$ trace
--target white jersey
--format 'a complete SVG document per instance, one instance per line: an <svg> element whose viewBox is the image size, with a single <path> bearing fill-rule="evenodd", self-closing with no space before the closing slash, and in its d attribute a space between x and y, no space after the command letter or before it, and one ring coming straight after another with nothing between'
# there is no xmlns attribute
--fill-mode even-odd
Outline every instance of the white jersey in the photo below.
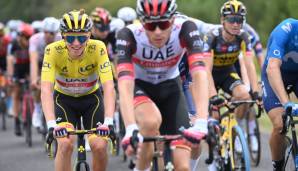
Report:
<svg viewBox="0 0 298 171"><path fill-rule="evenodd" d="M45 41L45 37L43 36L45 36L44 32L39 32L41 33L37 33L32 36L31 37L29 41L29 52L36 52L38 53L39 61L42 62L44 54L44 50L47 45ZM61 35L58 33L57 33L54 40L55 41L61 40Z"/></svg>
<svg viewBox="0 0 298 171"><path fill-rule="evenodd" d="M134 24L127 26L132 32L136 41L136 51L132 55L132 60L134 64L135 74L135 78L138 79L155 84L171 79L175 78L179 76L179 72L178 65L182 57L185 52L185 50L180 41L179 36L183 22L187 20L179 19L175 19L170 38L164 46L160 48L155 47L150 43L148 38L142 25L140 24Z"/></svg>

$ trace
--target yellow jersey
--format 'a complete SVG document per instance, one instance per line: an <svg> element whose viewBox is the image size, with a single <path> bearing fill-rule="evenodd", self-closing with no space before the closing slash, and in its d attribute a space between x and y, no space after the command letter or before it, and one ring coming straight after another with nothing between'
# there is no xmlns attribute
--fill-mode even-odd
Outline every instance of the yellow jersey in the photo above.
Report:
<svg viewBox="0 0 298 171"><path fill-rule="evenodd" d="M45 49L44 57L41 74L41 81L54 83L54 89L59 92L67 95L76 97L86 95L91 93L95 91L99 88L99 80L101 84L113 79L112 68L108 56L105 44L98 40L94 40L90 39L87 43L83 55L80 59L71 59L68 54L68 51L65 44L64 40L62 40L49 44Z"/></svg>

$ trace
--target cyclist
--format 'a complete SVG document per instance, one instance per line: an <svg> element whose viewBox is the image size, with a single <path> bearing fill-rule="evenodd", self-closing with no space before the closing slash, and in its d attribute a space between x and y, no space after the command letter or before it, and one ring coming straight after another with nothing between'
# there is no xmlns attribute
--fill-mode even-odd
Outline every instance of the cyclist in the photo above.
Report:
<svg viewBox="0 0 298 171"><path fill-rule="evenodd" d="M37 33L42 32L43 25L43 21L37 20L36 20L32 22L31 25L34 29L34 33Z"/></svg>
<svg viewBox="0 0 298 171"><path fill-rule="evenodd" d="M143 0L137 0L137 13L141 23L132 24L119 31L117 35L117 42L118 62L117 67L118 81L118 85L120 97L120 106L126 128L126 134L122 141L122 144L127 154L131 153L132 148L129 144L132 134L135 130L139 130L142 136L154 136L159 134L175 134L179 133L178 129L182 126L187 128L183 133L185 137L188 141L180 140L176 141L173 145L177 147L174 152L174 160L175 170L189 170L190 151L189 142L198 143L207 134L208 100L208 79L202 51L203 42L200 38L196 25L191 21L180 19L175 19L174 13L176 12L177 5L175 0L163 0L159 1ZM189 127L189 121L184 97L182 91L178 65L185 51L187 51L192 75L194 82L194 89L197 93L194 94L197 113L193 127ZM135 170L150 170L150 162L152 158L153 148L153 143L143 143L140 147Z"/></svg>
<svg viewBox="0 0 298 171"><path fill-rule="evenodd" d="M222 27L215 28L208 33L208 45L206 53L210 53L211 58L210 67L213 71L209 75L211 82L210 81L211 98L217 98L216 88L222 88L226 92L232 95L233 99L238 100L247 100L251 98L248 90L237 73L234 66L237 61L242 61L246 64L241 65L245 75L247 73L252 88L253 94L252 98L256 100L259 99L257 80L257 76L254 64L251 50L252 50L251 44L248 33L242 30L241 29L245 20L246 13L246 9L242 2L234 0L232 0L223 4L221 8L221 19ZM243 113L247 109L248 105L243 105L238 107L235 112L238 118L239 124L243 129L244 127ZM240 53L243 53L243 59L239 58Z"/></svg>
<svg viewBox="0 0 298 171"><path fill-rule="evenodd" d="M298 93L297 86L298 80L297 71L298 61L298 20L290 18L280 23L271 33L267 45L267 52L262 72L263 97L264 107L269 116L273 126L269 142L271 150L272 162L274 171L281 171L283 168L286 144L285 143L285 135L281 135L280 132L283 126L282 119L282 114L288 107L292 107L292 113L297 116L298 112L298 104L293 102L289 99L285 88L289 85L293 85L295 87L294 91L297 97Z"/></svg>
<svg viewBox="0 0 298 171"><path fill-rule="evenodd" d="M4 24L0 22L0 68L1 72L5 72L6 70L7 60L6 62L7 50L8 45L11 41L11 38L7 35L5 35L5 29L4 31L5 27Z"/></svg>
<svg viewBox="0 0 298 171"><path fill-rule="evenodd" d="M133 23L133 22L137 20L137 16L136 12L133 8L129 7L123 7L119 9L117 13L117 17L121 19L125 22L125 25L128 25Z"/></svg>
<svg viewBox="0 0 298 171"><path fill-rule="evenodd" d="M61 35L57 34L59 30L60 23L59 20L53 17L46 17L43 21L42 25L43 27L42 28L43 32L37 33L32 36L29 41L29 45L30 65L30 78L31 86L36 89L36 88L39 89L39 83L40 70L42 66L43 59L45 46L53 42L61 39ZM41 128L42 124L42 115L40 101L40 92L38 91L37 90L36 94L33 114L32 119L32 125L38 128Z"/></svg>
<svg viewBox="0 0 298 171"><path fill-rule="evenodd" d="M113 117L115 102L115 97L112 72L105 45L100 41L90 39L92 25L92 21L88 15L82 10L78 11L74 10L64 14L60 22L60 30L62 34L63 40L57 41L47 46L45 52L41 75L41 100L43 109L46 119L49 132L53 131L54 136L57 137L58 145L58 149L55 161L55 170L60 171L71 171L71 159L75 137L67 135L69 128L74 129L79 119L82 117L83 123L85 129L96 129L98 135L107 135L109 132L109 126L113 124ZM107 154L107 141L104 139L93 134L87 137L91 148L93 161L92 166L94 171L106 170L108 157ZM103 88L104 97L99 90L99 80Z"/></svg>
<svg viewBox="0 0 298 171"><path fill-rule="evenodd" d="M29 47L29 39L34 32L33 28L29 24L25 23L22 23L18 29L18 35L16 39L11 42L8 47L7 66L7 74L9 82L10 83L12 83L12 79L14 80L12 92L13 104L14 113L15 121L15 133L18 137L19 136L23 133L21 133L20 121L18 116L20 112L20 85L16 82L20 79L25 79L28 77L29 73L29 51L28 53Z"/></svg>

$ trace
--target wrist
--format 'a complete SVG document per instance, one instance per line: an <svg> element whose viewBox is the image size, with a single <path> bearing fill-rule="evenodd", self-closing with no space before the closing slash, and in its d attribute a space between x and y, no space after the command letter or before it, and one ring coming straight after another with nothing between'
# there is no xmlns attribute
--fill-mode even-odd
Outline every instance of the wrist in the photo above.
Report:
<svg viewBox="0 0 298 171"><path fill-rule="evenodd" d="M112 117L105 117L103 125L113 125L114 121Z"/></svg>
<svg viewBox="0 0 298 171"><path fill-rule="evenodd" d="M127 135L131 136L134 130L138 130L138 128L137 124L131 124L127 126L126 129L126 135Z"/></svg>
<svg viewBox="0 0 298 171"><path fill-rule="evenodd" d="M47 127L48 129L57 127L57 124L55 120L49 120L51 121L47 121Z"/></svg>

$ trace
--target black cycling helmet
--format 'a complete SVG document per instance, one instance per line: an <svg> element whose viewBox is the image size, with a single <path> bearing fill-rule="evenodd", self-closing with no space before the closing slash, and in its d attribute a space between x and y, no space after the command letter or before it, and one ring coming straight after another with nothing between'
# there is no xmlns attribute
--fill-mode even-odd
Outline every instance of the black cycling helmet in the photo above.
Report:
<svg viewBox="0 0 298 171"><path fill-rule="evenodd" d="M137 14L140 19L141 20L146 22L147 21L151 21L166 20L171 18L176 11L177 7L176 0L137 0L137 6L136 10Z"/></svg>
<svg viewBox="0 0 298 171"><path fill-rule="evenodd" d="M225 17L227 15L239 15L245 17L247 12L245 7L242 2L235 0L231 0L229 1L224 3L220 10L221 16Z"/></svg>

